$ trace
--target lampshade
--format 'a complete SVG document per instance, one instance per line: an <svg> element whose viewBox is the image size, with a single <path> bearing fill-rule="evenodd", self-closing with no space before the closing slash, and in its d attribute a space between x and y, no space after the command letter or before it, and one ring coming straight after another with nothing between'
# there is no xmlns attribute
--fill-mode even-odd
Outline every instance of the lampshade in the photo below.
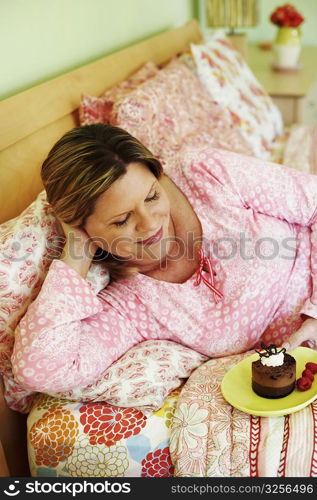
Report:
<svg viewBox="0 0 317 500"><path fill-rule="evenodd" d="M258 0L206 0L207 14L207 24L211 27L228 27L232 29L239 27L249 27L256 26L258 22Z"/></svg>
<svg viewBox="0 0 317 500"><path fill-rule="evenodd" d="M252 27L258 25L258 0L206 0L207 25L211 27L226 27L230 28L230 32L228 35L233 46L240 52L243 57L247 60L247 41L245 33L236 34L234 30L240 27Z"/></svg>

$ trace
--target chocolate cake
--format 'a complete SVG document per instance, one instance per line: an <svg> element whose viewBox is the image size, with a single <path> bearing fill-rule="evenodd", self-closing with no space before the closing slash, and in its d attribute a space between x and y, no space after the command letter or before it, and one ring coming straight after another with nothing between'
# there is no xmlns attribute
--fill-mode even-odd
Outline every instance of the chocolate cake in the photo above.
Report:
<svg viewBox="0 0 317 500"><path fill-rule="evenodd" d="M285 348L278 349L274 344L266 347L263 343L261 346L266 351L264 352L257 351L260 357L257 361L252 362L252 388L254 392L263 397L272 399L281 398L291 393L295 389L296 375L296 360L291 355L287 354Z"/></svg>

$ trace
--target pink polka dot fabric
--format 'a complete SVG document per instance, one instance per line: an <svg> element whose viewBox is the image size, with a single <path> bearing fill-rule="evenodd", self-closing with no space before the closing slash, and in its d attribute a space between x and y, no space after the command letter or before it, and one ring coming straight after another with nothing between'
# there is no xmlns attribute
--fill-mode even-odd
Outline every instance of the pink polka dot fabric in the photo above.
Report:
<svg viewBox="0 0 317 500"><path fill-rule="evenodd" d="M19 216L0 225L0 373L4 386L5 400L9 407L18 411L27 412L32 404L33 396L32 392L24 389L14 380L12 372L11 357L13 349L15 330L30 304L35 298L40 290L53 258L59 258L63 247L63 236L58 227L53 210L47 200L45 191L42 191L38 196ZM96 293L105 287L109 281L109 275L107 270L96 261L90 267L87 280Z"/></svg>
<svg viewBox="0 0 317 500"><path fill-rule="evenodd" d="M217 304L213 294L203 282L198 286L194 286L195 274L182 284L160 281L139 273L134 278L111 283L96 296L86 282L73 270L58 260L53 261L41 291L26 313L16 333L16 341L12 360L16 380L25 388L45 392L64 391L92 383L115 361L134 345L144 340L157 339L174 341L210 357L219 357L247 351L256 345L260 339L279 345L302 325L301 312L317 318L316 257L317 177L272 163L208 147L209 148L186 149L166 167L166 172L188 199L200 220L203 232L203 248L211 263L216 287L224 296Z"/></svg>

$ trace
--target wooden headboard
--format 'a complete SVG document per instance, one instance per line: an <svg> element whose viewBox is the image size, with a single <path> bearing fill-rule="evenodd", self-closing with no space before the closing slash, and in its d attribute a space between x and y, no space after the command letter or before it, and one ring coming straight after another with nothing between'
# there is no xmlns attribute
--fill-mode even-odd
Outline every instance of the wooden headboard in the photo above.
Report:
<svg viewBox="0 0 317 500"><path fill-rule="evenodd" d="M0 102L0 223L8 220L16 216L33 201L42 188L40 177L40 167L52 145L68 130L79 125L78 110L82 93L99 96L106 90L129 76L149 60L161 65L167 63L170 58L188 48L191 42L201 42L202 36L197 21L192 20L182 27L170 30L98 60L57 78L23 92ZM10 410L6 407L3 397L3 389L0 379L0 414L1 420L0 445L2 443L8 463L11 476L27 475L26 432L25 417Z"/></svg>
<svg viewBox="0 0 317 500"><path fill-rule="evenodd" d="M48 152L55 142L68 130L79 125L78 110L82 93L99 96L106 90L126 78L149 60L159 64L164 64L174 55L188 48L191 42L201 42L201 33L197 21L191 20L183 26L163 33L98 60L73 71L0 102L0 198L1 202L0 223L15 217L33 201L42 188L40 177L40 167Z"/></svg>

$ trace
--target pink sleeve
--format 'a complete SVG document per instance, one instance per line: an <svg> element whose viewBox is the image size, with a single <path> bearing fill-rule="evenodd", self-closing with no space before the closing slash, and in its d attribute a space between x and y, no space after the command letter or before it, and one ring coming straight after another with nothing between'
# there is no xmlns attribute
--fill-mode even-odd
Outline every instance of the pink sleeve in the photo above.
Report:
<svg viewBox="0 0 317 500"><path fill-rule="evenodd" d="M312 295L304 304L300 313L313 317L317 319L317 176L301 172L292 168L229 152L210 148L200 151L193 167L199 169L204 168L205 181L208 182L208 178L225 186L232 194L237 204L247 209L281 219L290 223L294 223L309 227L311 231L311 261Z"/></svg>
<svg viewBox="0 0 317 500"><path fill-rule="evenodd" d="M35 301L28 308L17 329L12 361L14 377L24 387L34 391L55 393L85 386L94 381L119 357L127 350L139 341L130 323L121 318L118 312L102 301L95 295L87 282L75 271L59 260L53 260L41 290Z"/></svg>

